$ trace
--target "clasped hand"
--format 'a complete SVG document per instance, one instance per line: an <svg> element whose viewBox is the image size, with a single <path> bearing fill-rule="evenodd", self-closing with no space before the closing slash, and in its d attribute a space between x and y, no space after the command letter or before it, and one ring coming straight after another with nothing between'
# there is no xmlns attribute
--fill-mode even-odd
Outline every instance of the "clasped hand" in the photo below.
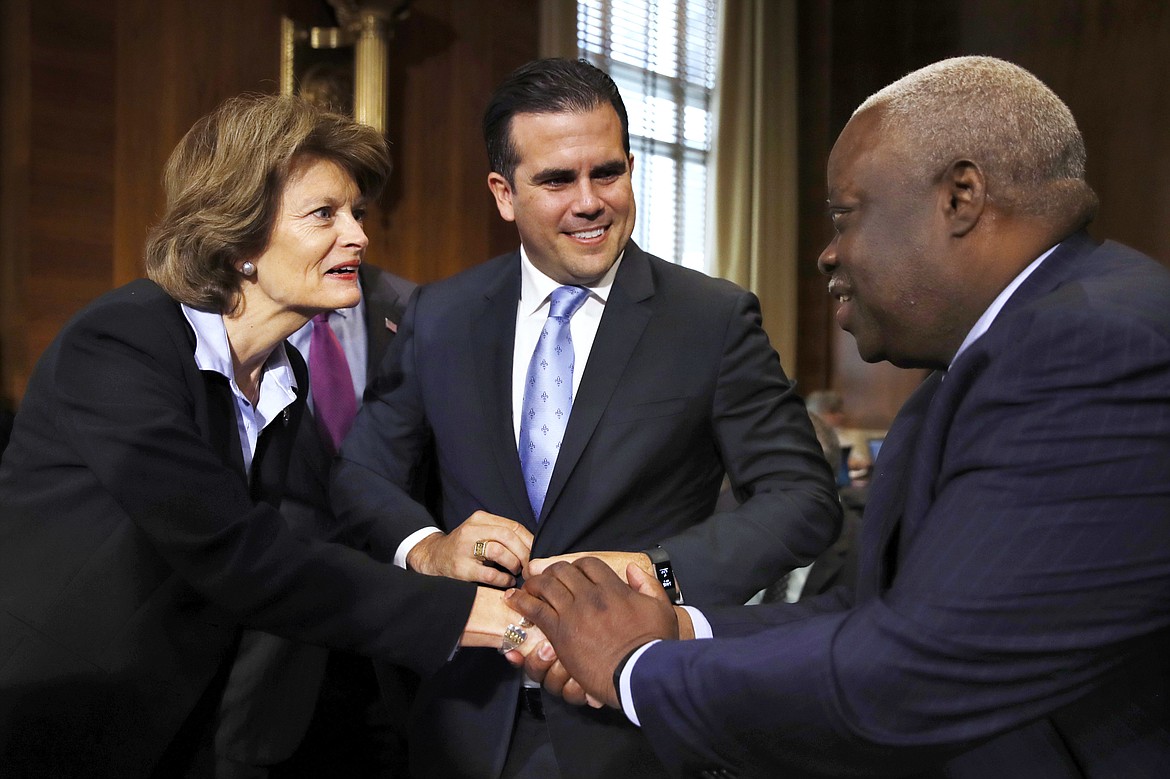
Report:
<svg viewBox="0 0 1170 779"><path fill-rule="evenodd" d="M470 646L487 646L497 639L500 621L499 608L504 605L535 623L522 647L506 652L507 659L550 692L575 705L620 706L613 682L613 670L630 651L654 639L679 638L680 622L688 632L691 624L684 610L677 614L654 576L650 558L642 553L616 552L587 552L529 561L534 535L518 522L479 510L449 533L435 533L421 539L407 555L408 568L423 573L470 581L493 587L511 587L522 570L528 578L522 590L509 590L501 605L499 592L480 589L461 643Z"/></svg>
<svg viewBox="0 0 1170 779"><path fill-rule="evenodd" d="M628 565L625 572L629 585L606 563L594 557L583 557L572 563L561 561L553 563L540 574L526 580L523 589L510 591L505 597L506 604L539 627L552 645L539 646L525 657L511 651L506 657L547 689L571 703L620 707L613 679L614 669L633 649L656 639L679 639L679 618L658 581L635 562Z"/></svg>
<svg viewBox="0 0 1170 779"><path fill-rule="evenodd" d="M528 564L534 535L521 524L510 519L478 510L449 533L434 533L421 539L407 554L407 565L411 570L430 575L442 576L497 587L509 587L515 583L515 576ZM483 541L483 557L477 558L472 554L477 543Z"/></svg>

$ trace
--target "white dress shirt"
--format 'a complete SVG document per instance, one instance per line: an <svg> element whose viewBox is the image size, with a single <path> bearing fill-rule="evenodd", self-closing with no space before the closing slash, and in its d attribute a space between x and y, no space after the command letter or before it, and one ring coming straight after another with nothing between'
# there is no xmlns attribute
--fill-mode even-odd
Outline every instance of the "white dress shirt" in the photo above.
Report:
<svg viewBox="0 0 1170 779"><path fill-rule="evenodd" d="M544 274L533 265L522 244L520 251L521 269L521 292L517 309L512 368L512 414L515 440L519 446L520 421L527 373L530 360L548 315L552 292L562 285ZM569 322L574 351L573 396L577 393L613 282L622 259L620 254L607 273L594 285L583 285L591 293ZM425 527L407 536L396 551L393 563L406 569L406 558L410 550L424 537L442 531L435 527Z"/></svg>
<svg viewBox="0 0 1170 779"><path fill-rule="evenodd" d="M993 301L977 321L967 335L949 364L948 370L965 350L987 331L1006 303L1018 288L1055 249L1055 245L1042 254L1015 277Z"/></svg>
<svg viewBox="0 0 1170 779"><path fill-rule="evenodd" d="M195 363L201 371L213 371L227 377L233 395L235 416L244 459L245 471L250 481L251 469L260 432L296 400L295 378L285 350L280 344L269 355L262 370L257 404L253 406L236 383L230 346L221 314L197 310L181 303L181 310L196 335Z"/></svg>

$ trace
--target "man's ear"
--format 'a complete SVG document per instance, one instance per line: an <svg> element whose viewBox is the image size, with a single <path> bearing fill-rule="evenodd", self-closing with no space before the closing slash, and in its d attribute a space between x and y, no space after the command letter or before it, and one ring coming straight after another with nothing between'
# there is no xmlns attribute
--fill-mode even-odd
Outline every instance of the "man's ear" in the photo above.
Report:
<svg viewBox="0 0 1170 779"><path fill-rule="evenodd" d="M960 159L951 163L943 174L941 183L946 199L944 207L950 226L950 234L955 237L960 237L971 231L977 224L988 204L985 176L978 164L970 160Z"/></svg>
<svg viewBox="0 0 1170 779"><path fill-rule="evenodd" d="M487 180L488 186L494 197L501 217L506 221L513 222L515 218L513 206L513 191L511 186L504 176L496 172L490 172Z"/></svg>

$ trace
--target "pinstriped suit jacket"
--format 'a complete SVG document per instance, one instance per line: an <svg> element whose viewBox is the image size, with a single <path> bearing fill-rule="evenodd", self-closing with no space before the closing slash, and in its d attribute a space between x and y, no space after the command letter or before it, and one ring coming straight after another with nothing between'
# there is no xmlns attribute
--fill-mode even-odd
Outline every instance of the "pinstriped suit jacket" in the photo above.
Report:
<svg viewBox="0 0 1170 779"><path fill-rule="evenodd" d="M741 776L892 775L963 777L1170 777L1170 273L1136 251L1076 234L1067 239L1018 289L988 331L943 374L930 376L899 415L883 447L863 524L858 587L806 602L709 613L717 640L655 645L633 670L633 692L645 734L672 772L684 775L722 769Z"/></svg>

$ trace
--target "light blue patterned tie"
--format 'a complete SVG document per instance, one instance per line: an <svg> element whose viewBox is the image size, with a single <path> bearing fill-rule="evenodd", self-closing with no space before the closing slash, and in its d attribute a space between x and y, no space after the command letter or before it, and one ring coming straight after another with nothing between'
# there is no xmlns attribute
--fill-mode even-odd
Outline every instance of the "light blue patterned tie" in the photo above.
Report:
<svg viewBox="0 0 1170 779"><path fill-rule="evenodd" d="M572 383L574 364L574 352L570 330L570 319L588 297L588 291L582 287L562 286L552 292L549 314L532 356L527 372L519 439L519 452L528 495L535 516L539 518L566 427L572 402Z"/></svg>

